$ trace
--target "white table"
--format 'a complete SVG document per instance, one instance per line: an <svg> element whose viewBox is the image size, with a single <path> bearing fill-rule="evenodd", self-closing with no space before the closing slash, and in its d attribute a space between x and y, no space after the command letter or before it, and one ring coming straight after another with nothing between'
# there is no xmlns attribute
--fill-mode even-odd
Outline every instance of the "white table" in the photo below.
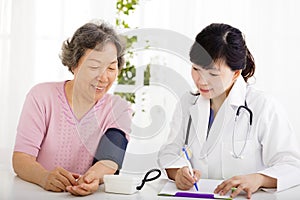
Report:
<svg viewBox="0 0 300 200"><path fill-rule="evenodd" d="M129 199L138 200L151 200L155 199L168 200L183 200L183 198L167 197L161 197L156 195L163 187L167 180L165 179L160 179L146 184L142 190L134 194L130 195L125 195L113 194L105 193L103 185L101 185L99 191L91 195L83 197L79 197L73 196L66 192L58 193L46 191L40 187L36 185L22 180L13 173L11 169L0 169L0 200L30 200L34 199L41 200L45 200L76 199L85 200L83 199L96 200L125 200ZM282 192L272 194L260 191L252 195L252 200L296 200L300 199L300 186L298 186ZM246 199L245 196L237 196L239 197L234 199Z"/></svg>

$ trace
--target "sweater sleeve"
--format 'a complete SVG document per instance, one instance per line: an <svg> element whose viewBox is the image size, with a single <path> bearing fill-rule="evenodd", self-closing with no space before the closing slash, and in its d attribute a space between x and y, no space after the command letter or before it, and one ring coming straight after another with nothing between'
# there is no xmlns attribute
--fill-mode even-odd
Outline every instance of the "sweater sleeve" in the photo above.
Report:
<svg viewBox="0 0 300 200"><path fill-rule="evenodd" d="M17 129L17 133L15 143L14 151L26 153L33 156L37 157L42 142L46 131L45 114L45 109L42 105L38 100L36 87L33 87L27 95L24 103L22 111L20 117Z"/></svg>
<svg viewBox="0 0 300 200"><path fill-rule="evenodd" d="M115 128L120 130L125 133L126 138L129 140L129 135L131 132L132 117L132 113L133 113L129 103L118 96L116 96L114 95L110 103L111 105L110 111L107 117L109 120L105 132L110 128Z"/></svg>

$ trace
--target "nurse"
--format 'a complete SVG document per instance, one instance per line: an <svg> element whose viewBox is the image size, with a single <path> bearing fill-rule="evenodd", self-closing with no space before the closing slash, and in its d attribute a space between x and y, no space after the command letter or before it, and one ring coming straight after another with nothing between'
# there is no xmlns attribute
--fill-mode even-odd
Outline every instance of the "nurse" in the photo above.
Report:
<svg viewBox="0 0 300 200"><path fill-rule="evenodd" d="M227 24L211 24L202 30L196 37L190 51L190 58L192 65L191 74L198 91L192 93L188 93L182 97L175 111L167 144L163 145L158 156L158 164L165 169L168 177L175 181L177 188L185 190L192 188L194 183L201 178L218 179L224 180L213 192L223 195L230 191L232 187L238 188L231 194L231 198L237 196L240 192L245 191L247 198L251 198L251 194L262 188L276 188L278 192L294 186L300 184L300 155L299 144L285 113L278 103L270 97L255 89L246 81L253 76L255 71L255 65L253 57L248 49L241 31ZM188 149L194 173L192 178L181 150L184 146Z"/></svg>

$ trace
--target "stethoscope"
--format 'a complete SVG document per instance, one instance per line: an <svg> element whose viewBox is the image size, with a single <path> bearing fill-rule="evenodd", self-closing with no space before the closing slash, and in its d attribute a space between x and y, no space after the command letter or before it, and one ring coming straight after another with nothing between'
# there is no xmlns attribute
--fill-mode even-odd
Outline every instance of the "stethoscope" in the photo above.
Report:
<svg viewBox="0 0 300 200"><path fill-rule="evenodd" d="M248 108L247 103L245 100L245 104L238 107L237 111L236 112L234 124L232 138L232 154L233 158L239 159L243 159L243 153L244 153L248 138L249 138L250 133L252 125L253 113L249 107ZM248 112L249 116L249 121L248 123L246 137L243 145L239 153L236 153L235 144L235 134L236 124L240 115L240 113L242 109L243 109ZM188 142L190 130L192 119L190 114L189 117L188 124L186 134L184 145L185 148L189 147L188 146ZM207 156L209 153L205 155ZM196 103L197 99L195 102Z"/></svg>
<svg viewBox="0 0 300 200"><path fill-rule="evenodd" d="M136 189L137 190L141 190L146 182L148 182L158 179L161 175L161 171L158 169L152 169L148 171L145 175L142 181L141 185L137 186ZM153 177L149 178L148 178L152 172L153 173L154 173L157 172L157 175Z"/></svg>

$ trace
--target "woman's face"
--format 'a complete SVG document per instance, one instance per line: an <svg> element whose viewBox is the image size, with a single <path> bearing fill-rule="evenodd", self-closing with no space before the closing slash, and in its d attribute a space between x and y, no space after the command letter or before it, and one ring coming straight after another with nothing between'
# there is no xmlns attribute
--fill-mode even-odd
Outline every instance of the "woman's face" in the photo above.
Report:
<svg viewBox="0 0 300 200"><path fill-rule="evenodd" d="M196 86L197 87L200 94L204 97L208 99L213 99L225 93L226 91L226 97L229 92L234 82L238 77L240 73L240 71L232 71L228 65L227 66L225 62L219 61L221 62L215 62L213 66L209 69L205 69L198 65L194 64L192 66L192 77Z"/></svg>
<svg viewBox="0 0 300 200"><path fill-rule="evenodd" d="M90 49L86 50L85 54L81 57L78 63L78 66L73 70L74 74L74 88L73 95L80 94L80 97L92 102L97 101L103 97L106 92L110 89L118 74L117 49L113 43L107 43L102 49L101 51L98 51Z"/></svg>

